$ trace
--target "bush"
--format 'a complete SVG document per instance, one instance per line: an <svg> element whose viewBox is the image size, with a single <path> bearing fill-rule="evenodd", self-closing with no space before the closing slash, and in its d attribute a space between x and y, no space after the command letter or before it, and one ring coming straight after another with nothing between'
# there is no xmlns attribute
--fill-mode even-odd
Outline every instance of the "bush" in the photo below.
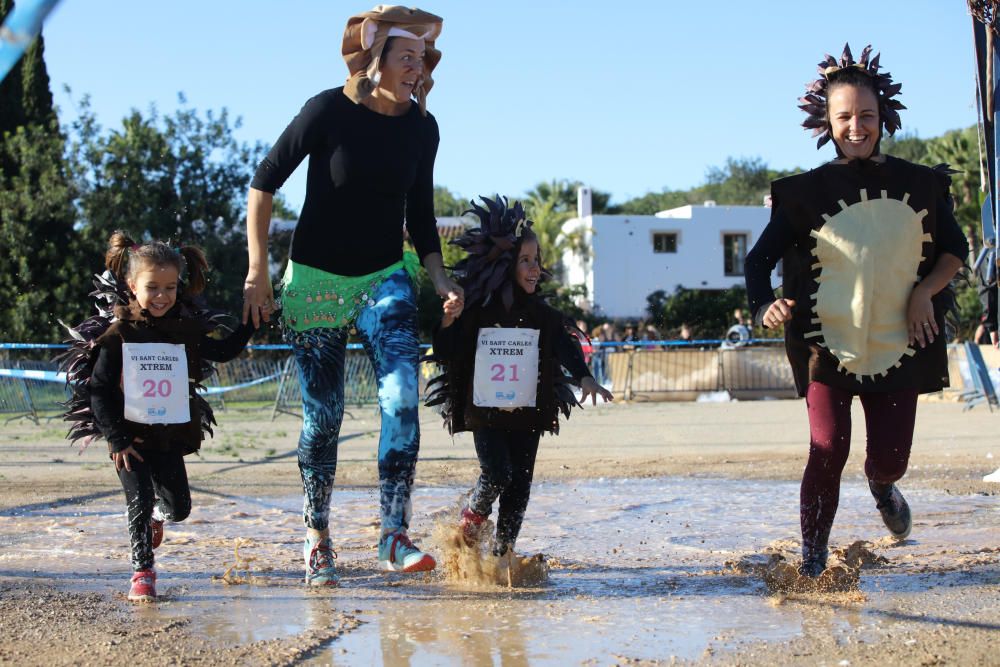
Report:
<svg viewBox="0 0 1000 667"><path fill-rule="evenodd" d="M746 309L747 303L746 290L741 286L735 286L726 290L702 290L690 289L678 286L670 296L663 290L658 290L647 296L647 312L655 326L661 330L677 329L686 322L695 338L721 338L734 322L733 314L736 309Z"/></svg>

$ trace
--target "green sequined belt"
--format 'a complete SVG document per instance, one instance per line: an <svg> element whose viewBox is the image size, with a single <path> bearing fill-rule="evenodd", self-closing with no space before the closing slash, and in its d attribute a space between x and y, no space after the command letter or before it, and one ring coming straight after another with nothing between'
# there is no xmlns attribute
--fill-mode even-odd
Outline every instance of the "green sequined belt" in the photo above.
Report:
<svg viewBox="0 0 1000 667"><path fill-rule="evenodd" d="M281 308L285 326L299 332L319 327L340 328L352 325L357 317L364 308L375 304L374 297L380 285L391 275L403 268L414 280L420 267L419 259L415 253L406 250L402 260L376 272L360 276L340 276L309 266L289 261L281 282Z"/></svg>

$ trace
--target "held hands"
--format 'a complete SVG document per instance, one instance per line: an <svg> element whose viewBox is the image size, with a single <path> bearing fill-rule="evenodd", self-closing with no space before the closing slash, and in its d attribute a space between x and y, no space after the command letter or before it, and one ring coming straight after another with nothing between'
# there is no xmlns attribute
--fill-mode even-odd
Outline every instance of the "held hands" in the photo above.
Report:
<svg viewBox="0 0 1000 667"><path fill-rule="evenodd" d="M592 401L592 405L596 405L597 396L600 395L605 402L611 402L614 398L612 393L597 383L594 378L588 376L583 379L580 384L582 392L581 399L581 404L586 402L588 395Z"/></svg>
<svg viewBox="0 0 1000 667"><path fill-rule="evenodd" d="M112 458L116 468L116 472L120 472L123 467L131 473L132 469L129 457L133 457L142 463L145 460L141 457L131 444L127 448L121 451L112 453ZM140 443L143 441L139 438L135 438L135 443Z"/></svg>
<svg viewBox="0 0 1000 667"><path fill-rule="evenodd" d="M445 329L452 324L461 314L464 308L464 289L456 283L450 278L446 276L440 276L434 283L435 289L438 294L444 301L442 306L443 314L441 326Z"/></svg>
<svg viewBox="0 0 1000 667"><path fill-rule="evenodd" d="M762 320L763 325L769 329L775 329L792 319L793 309L796 303L794 300L782 298L775 301L770 304L765 313Z"/></svg>
<svg viewBox="0 0 1000 667"><path fill-rule="evenodd" d="M269 322L274 307L273 292L268 275L262 277L252 272L247 275L244 285L244 299L242 321L246 325L249 316L255 328L259 328L262 321Z"/></svg>
<svg viewBox="0 0 1000 667"><path fill-rule="evenodd" d="M919 284L912 289L907 308L907 320L909 344L918 344L922 348L931 343L940 332L934 316L934 310L929 292Z"/></svg>

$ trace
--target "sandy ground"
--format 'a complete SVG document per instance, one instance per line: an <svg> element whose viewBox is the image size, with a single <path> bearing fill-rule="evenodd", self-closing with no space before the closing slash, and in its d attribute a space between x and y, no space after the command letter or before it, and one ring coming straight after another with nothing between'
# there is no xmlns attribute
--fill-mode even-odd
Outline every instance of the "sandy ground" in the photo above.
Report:
<svg viewBox="0 0 1000 667"><path fill-rule="evenodd" d="M335 593L308 604L329 604L322 621L260 640L251 634L224 641L204 629L196 607L184 607L193 587L214 587L196 558L188 569L177 567L180 588L168 593L164 614L130 605L123 597L128 572L122 524L119 538L103 537L111 564L92 585L62 571L54 573L40 567L26 576L15 536L45 518L51 538L82 526L52 519L61 510L94 507L102 511L120 502L120 488L100 443L81 454L64 443L62 422L53 420L37 425L21 420L4 425L0 440L0 662L11 664L324 664L341 644L362 656L367 647L363 628L384 601L404 596L427 615L445 603L487 611L498 603L523 605L527 616L547 605L572 605L573 570L613 568L615 554L589 560L571 553L552 553L551 591L538 593L483 590L474 595L449 589L444 602L434 599L443 584L431 579L414 584L375 573L370 544L375 507L355 513L356 538L345 538L343 569L359 583L353 598L338 600ZM684 582L657 589L654 606L669 617L673 594L677 604L721 576L735 595L774 608L793 609L798 625L789 637L751 631L740 637L710 636L698 652L659 652L645 644L603 639L591 658L577 651L571 660L523 646L508 651L502 641L482 655L455 650L447 664L516 664L668 664L679 659L728 664L997 664L995 644L1000 636L1000 552L987 543L995 542L1000 484L983 483L980 478L1000 466L999 416L980 407L965 413L957 403L930 400L920 403L911 468L902 485L941 502L940 519L923 527L962 525L963 504L948 505L947 498L966 499L976 507L976 522L989 521L986 535L960 533L942 546L917 545L898 555L887 542L873 545L890 558L861 575L861 590L841 596L769 594L750 570L704 555ZM621 479L737 480L750 484L750 497L771 482L787 490L800 476L808 446L804 403L791 400L723 403L638 403L597 407L573 415L558 438L544 437L536 471L536 483L558 489L585 484L600 499L599 481ZM285 502L301 493L294 452L300 421L285 414L270 422L270 410L222 412L216 436L187 466L196 503L219 508L247 497ZM449 437L429 410L425 415L417 487L428 490L469 486L478 472L470 436ZM337 488L366 489L375 484L378 420L371 408L355 408L343 426ZM293 510L285 509L283 535L274 551L260 544L260 558L281 575L259 589L244 586L242 595L267 599L276 590L301 594L293 565L299 528ZM860 482L864 452L863 415L856 404L854 445L844 485ZM438 664L434 659L385 650L391 618L381 616L381 664ZM786 492L782 497L783 537L794 537L794 497ZM745 554L782 551L790 559L797 545L788 539L746 549ZM582 588L580 607L601 606L601 587ZM773 509L764 506L741 509L764 527ZM531 544L546 544L544 533L527 518ZM683 633L683 628L649 628L644 633ZM845 525L867 526L866 519L845 519ZM645 552L633 573L650 566ZM619 620L629 626L642 620L640 615ZM660 531L682 530L675 520ZM552 622L553 634L565 626Z"/></svg>

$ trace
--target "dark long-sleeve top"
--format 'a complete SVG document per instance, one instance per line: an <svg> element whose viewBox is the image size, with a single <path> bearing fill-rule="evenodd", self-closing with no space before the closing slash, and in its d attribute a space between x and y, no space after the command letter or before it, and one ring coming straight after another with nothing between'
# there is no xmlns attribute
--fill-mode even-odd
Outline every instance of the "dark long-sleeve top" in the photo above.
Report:
<svg viewBox="0 0 1000 667"><path fill-rule="evenodd" d="M101 339L97 358L90 378L91 406L95 421L113 452L119 452L133 444L133 427L124 417L124 397L121 386L123 368L122 349L122 338L117 336L106 336ZM217 339L202 334L198 337L196 345L200 358L208 361L225 362L233 359L241 353L255 330L251 322L239 325L227 338ZM200 379L200 369L192 368L192 360L189 359L189 374ZM176 318L176 307L162 317ZM197 423L196 427L200 430L201 425Z"/></svg>
<svg viewBox="0 0 1000 667"><path fill-rule="evenodd" d="M567 371L576 384L586 377L593 377L583 357L580 345L577 339L562 327L556 333L553 340L553 354L560 365ZM432 345L435 355L447 358L451 357L459 352L459 334L464 323L461 317L470 317L464 314L447 328L438 327L434 332Z"/></svg>
<svg viewBox="0 0 1000 667"><path fill-rule="evenodd" d="M450 327L436 329L433 340L434 357L447 368L449 405L443 410L451 432L489 428L514 431L543 430L558 432L558 412L575 403L566 384L565 372L569 373L568 384L579 385L584 378L591 377L578 341L567 329L563 315L536 297L530 297L515 289L514 305L507 311L498 299L486 307L474 306L466 310ZM475 406L472 399L476 345L481 327L523 327L539 329L539 378L536 407L505 410Z"/></svg>
<svg viewBox="0 0 1000 667"><path fill-rule="evenodd" d="M750 306L758 325L775 295L769 278L778 261L783 259L783 297L794 300L793 319L785 325L786 346L800 396L812 380L854 391L891 391L913 387L924 393L948 386L945 340L941 336L925 348L906 350L905 305L914 284L930 272L943 252L965 260L968 252L967 242L953 215L947 174L889 156L881 163L870 161L834 162L772 183L772 218L745 260L745 277ZM944 296L934 299L936 318L943 332Z"/></svg>
<svg viewBox="0 0 1000 667"><path fill-rule="evenodd" d="M432 115L423 116L415 102L403 116L382 115L346 98L342 87L325 91L308 100L258 167L250 187L273 194L308 155L309 159L305 201L292 237L290 260L339 275L367 275L399 261L402 257L404 223L420 259L441 251L433 205L433 169L439 141L438 125Z"/></svg>

